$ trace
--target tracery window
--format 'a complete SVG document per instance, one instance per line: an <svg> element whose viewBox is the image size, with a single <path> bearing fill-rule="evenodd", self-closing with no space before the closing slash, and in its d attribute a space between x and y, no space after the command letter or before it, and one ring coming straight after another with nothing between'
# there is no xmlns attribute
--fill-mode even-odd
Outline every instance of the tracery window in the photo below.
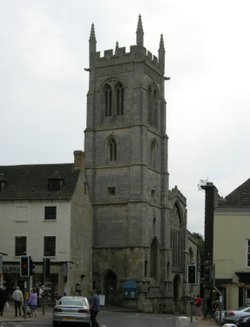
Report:
<svg viewBox="0 0 250 327"><path fill-rule="evenodd" d="M119 116L124 115L124 87L122 83L115 80L111 80L105 84L103 89L104 95L104 111L105 117L113 116L115 115Z"/></svg>
<svg viewBox="0 0 250 327"><path fill-rule="evenodd" d="M172 262L174 267L179 267L181 266L182 258L183 242L182 238L181 219L180 211L178 205L176 204L173 209L172 216L172 222L171 237L172 257Z"/></svg>
<svg viewBox="0 0 250 327"><path fill-rule="evenodd" d="M155 88L153 92L152 110L152 122L153 126L158 127L158 98L157 91Z"/></svg>
<svg viewBox="0 0 250 327"><path fill-rule="evenodd" d="M108 84L106 84L104 88L105 102L105 116L111 116L112 114L112 90L110 85Z"/></svg>
<svg viewBox="0 0 250 327"><path fill-rule="evenodd" d="M119 82L118 84L117 82L116 89L116 101L117 115L123 115L124 113L124 89L123 85Z"/></svg>
<svg viewBox="0 0 250 327"><path fill-rule="evenodd" d="M157 127L158 127L158 120L159 102L159 94L157 89L155 85L151 85L148 87L147 94L147 101L148 121L152 126Z"/></svg>

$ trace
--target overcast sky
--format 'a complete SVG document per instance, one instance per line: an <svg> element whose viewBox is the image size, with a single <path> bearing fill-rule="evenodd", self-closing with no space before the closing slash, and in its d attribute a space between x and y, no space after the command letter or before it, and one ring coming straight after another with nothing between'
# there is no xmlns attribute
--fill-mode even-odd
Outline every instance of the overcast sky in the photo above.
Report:
<svg viewBox="0 0 250 327"><path fill-rule="evenodd" d="M91 24L94 23L97 41L97 50L103 54L104 50L115 48L116 40L129 51L129 46L136 44L136 30L139 13L142 17L145 47L157 56L161 33L163 34L166 52L166 67L165 76L170 76L171 80L166 82L165 87L167 106L167 133L169 137L169 160L170 188L177 186L187 199L188 219L188 227L191 232L204 233L204 192L197 189L201 179L208 180L216 185L221 196L226 196L250 177L250 160L249 141L250 119L250 18L250 0L108 0L0 0L0 139L0 165L10 165L73 162L73 150L83 150L86 109L86 95L88 88L88 73L84 71L88 64L88 43Z"/></svg>

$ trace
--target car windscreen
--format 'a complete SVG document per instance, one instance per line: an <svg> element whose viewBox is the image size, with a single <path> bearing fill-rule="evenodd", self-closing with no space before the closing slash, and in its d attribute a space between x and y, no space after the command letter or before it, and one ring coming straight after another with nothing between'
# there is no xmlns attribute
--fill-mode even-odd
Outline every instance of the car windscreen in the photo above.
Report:
<svg viewBox="0 0 250 327"><path fill-rule="evenodd" d="M59 302L58 304L60 305L64 305L79 306L86 306L86 302L85 299L71 298L62 298Z"/></svg>

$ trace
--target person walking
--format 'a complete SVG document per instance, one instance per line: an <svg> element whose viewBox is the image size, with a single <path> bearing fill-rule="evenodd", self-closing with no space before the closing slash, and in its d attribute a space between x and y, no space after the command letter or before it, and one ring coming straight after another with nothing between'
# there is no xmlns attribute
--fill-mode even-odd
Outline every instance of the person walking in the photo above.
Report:
<svg viewBox="0 0 250 327"><path fill-rule="evenodd" d="M36 318L36 314L38 299L38 297L36 288L34 287L35 288L31 289L30 295L27 304L28 305L30 306L32 318L34 315Z"/></svg>
<svg viewBox="0 0 250 327"><path fill-rule="evenodd" d="M7 295L6 288L4 286L0 286L0 315L3 316L3 315L5 304L7 301Z"/></svg>
<svg viewBox="0 0 250 327"><path fill-rule="evenodd" d="M15 316L17 317L19 312L19 316L21 316L22 315L21 310L21 308L23 301L24 300L22 291L20 290L18 286L17 286L15 290L12 295L13 301L14 299L15 312Z"/></svg>
<svg viewBox="0 0 250 327"><path fill-rule="evenodd" d="M96 318L97 315L100 310L100 303L99 298L94 289L92 289L91 292L91 296L89 300L90 308L90 315L91 319L92 327L100 327L100 326L97 321Z"/></svg>

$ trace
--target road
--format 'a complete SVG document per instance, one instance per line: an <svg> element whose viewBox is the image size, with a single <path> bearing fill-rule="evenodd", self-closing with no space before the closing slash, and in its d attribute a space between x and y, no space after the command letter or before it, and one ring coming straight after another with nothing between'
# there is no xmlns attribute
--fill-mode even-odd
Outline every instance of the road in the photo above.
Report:
<svg viewBox="0 0 250 327"><path fill-rule="evenodd" d="M98 316L98 321L101 327L107 327L167 327L176 327L176 317L168 315L160 314L150 314L131 312L118 312L102 311ZM39 317L36 321L23 320L19 321L0 322L0 327L31 327L35 326L38 327L45 327L52 326L52 323L50 319L43 320ZM68 326L72 327L72 325Z"/></svg>
<svg viewBox="0 0 250 327"><path fill-rule="evenodd" d="M167 315L159 314L132 313L130 312L107 312L103 311L105 312L101 312L98 318L98 322L102 325L108 327L146 327L166 327L166 326L170 327L174 327L175 323L176 317Z"/></svg>

